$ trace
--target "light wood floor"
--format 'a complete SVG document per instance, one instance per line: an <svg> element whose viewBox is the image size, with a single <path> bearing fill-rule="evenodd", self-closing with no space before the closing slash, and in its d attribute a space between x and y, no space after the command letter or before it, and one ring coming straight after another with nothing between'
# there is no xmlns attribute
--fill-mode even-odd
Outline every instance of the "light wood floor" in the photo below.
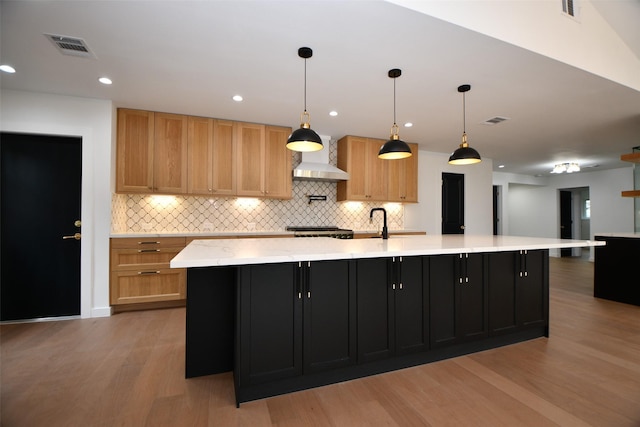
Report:
<svg viewBox="0 0 640 427"><path fill-rule="evenodd" d="M592 295L593 264L583 260L552 258L551 263L550 337L399 371L243 404L239 409L235 408L231 373L184 380L184 341L185 315L184 308L124 313L107 318L24 324L1 325L1 423L3 427L39 426L396 426L640 426L640 307L594 299Z"/></svg>

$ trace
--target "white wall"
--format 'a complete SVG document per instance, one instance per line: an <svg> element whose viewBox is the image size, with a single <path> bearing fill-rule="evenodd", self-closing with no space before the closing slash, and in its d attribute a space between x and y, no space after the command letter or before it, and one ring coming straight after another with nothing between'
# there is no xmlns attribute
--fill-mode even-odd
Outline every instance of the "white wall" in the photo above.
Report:
<svg viewBox="0 0 640 427"><path fill-rule="evenodd" d="M405 228L423 230L432 235L441 235L442 193L442 172L465 174L465 234L492 234L493 226L492 183L492 160L484 158L482 162L478 164L465 166L454 166L448 164L448 158L450 154L437 153L419 150L419 169L418 174L419 204L405 204Z"/></svg>
<svg viewBox="0 0 640 427"><path fill-rule="evenodd" d="M494 172L493 184L503 186L503 216L503 234L559 238L559 190L583 187L588 187L591 201L591 216L590 227L591 239L599 233L618 232L634 232L633 199L621 197L621 191L633 188L633 167L627 167L618 169L560 175L549 178L536 178L527 176Z"/></svg>
<svg viewBox="0 0 640 427"><path fill-rule="evenodd" d="M640 91L640 60L600 14L589 0L576 1L577 20L562 13L562 0L545 1L535 0L506 1L484 0L460 0L456 1L440 0L386 0L388 1L498 39L584 70ZM621 5L624 9L633 12L638 9L633 5Z"/></svg>
<svg viewBox="0 0 640 427"><path fill-rule="evenodd" d="M83 318L92 317L109 316L111 312L109 304L109 242L111 211L111 193L113 161L114 110L111 101L71 97L37 93L3 90L0 95L0 129L6 131L41 134L80 136L82 140L82 202L81 211L82 229L81 262L81 314Z"/></svg>

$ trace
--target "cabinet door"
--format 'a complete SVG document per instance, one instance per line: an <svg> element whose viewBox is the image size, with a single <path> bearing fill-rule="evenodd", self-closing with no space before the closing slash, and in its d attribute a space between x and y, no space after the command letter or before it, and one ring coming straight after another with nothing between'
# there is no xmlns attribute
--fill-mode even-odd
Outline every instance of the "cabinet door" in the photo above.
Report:
<svg viewBox="0 0 640 427"><path fill-rule="evenodd" d="M237 196L260 197L264 195L264 186L265 130L265 126L247 123L236 123L237 135Z"/></svg>
<svg viewBox="0 0 640 427"><path fill-rule="evenodd" d="M212 182L213 134L213 129L214 119L195 117L188 117L188 141L187 146L188 168L187 190L189 194L211 194L213 189Z"/></svg>
<svg viewBox="0 0 640 427"><path fill-rule="evenodd" d="M488 330L487 323L488 319L486 289L486 283L484 279L484 260L482 254L462 254L460 261L461 274L458 280L458 291L456 297L456 334L459 341L465 341L479 338L487 336Z"/></svg>
<svg viewBox="0 0 640 427"><path fill-rule="evenodd" d="M368 155L368 145L366 138L348 136L338 140L338 167L349 172L351 178L347 181L339 181L337 184L338 201L345 200L353 200L368 201L367 192L366 160Z"/></svg>
<svg viewBox="0 0 640 427"><path fill-rule="evenodd" d="M516 283L517 271L516 273L519 252L496 252L487 254L488 282L489 331L490 335L498 335L515 331L518 326L518 320L516 316Z"/></svg>
<svg viewBox="0 0 640 427"><path fill-rule="evenodd" d="M239 267L239 315L240 341L238 348L239 365L238 372L240 385L258 384L302 374L302 299L298 298L299 289L296 285L300 282L296 276L301 273L297 263L287 263L244 266Z"/></svg>
<svg viewBox="0 0 640 427"><path fill-rule="evenodd" d="M517 281L517 312L518 322L521 327L531 327L548 325L548 258L547 251L541 250L534 251L523 251L519 254L520 264Z"/></svg>
<svg viewBox="0 0 640 427"><path fill-rule="evenodd" d="M236 145L236 135L234 123L229 121L214 120L213 141L212 172L212 193L218 196L236 195L236 166L237 162Z"/></svg>
<svg viewBox="0 0 640 427"><path fill-rule="evenodd" d="M328 261L312 262L303 267L305 271L304 289L302 293L304 318L304 372L309 373L346 366L355 362L356 347L355 334L355 261Z"/></svg>
<svg viewBox="0 0 640 427"><path fill-rule="evenodd" d="M117 136L117 170L116 191L128 193L148 193L152 191L153 183L154 120L154 112L124 109L118 109Z"/></svg>
<svg viewBox="0 0 640 427"><path fill-rule="evenodd" d="M357 341L358 363L367 362L387 358L392 356L394 345L392 332L395 328L394 319L393 290L391 284L390 270L389 266L390 260L380 259L357 259Z"/></svg>
<svg viewBox="0 0 640 427"><path fill-rule="evenodd" d="M416 203L418 199L417 170L418 172L418 145L409 143L412 152L412 156L408 158L388 161L388 200L391 201L407 203L411 202Z"/></svg>
<svg viewBox="0 0 640 427"><path fill-rule="evenodd" d="M460 262L459 255L445 255L431 256L429 257L430 321L430 329L431 345L433 348L445 346L455 343L456 339L456 288L461 285L457 283L459 275L459 266Z"/></svg>
<svg viewBox="0 0 640 427"><path fill-rule="evenodd" d="M186 194L187 190L187 147L188 125L187 116L162 113L155 113L154 152L153 174L154 192L173 194Z"/></svg>
<svg viewBox="0 0 640 427"><path fill-rule="evenodd" d="M385 142L384 140L368 139L367 144L366 170L365 174L366 178L366 187L367 199L373 201L388 201L388 174L389 160L385 160L378 158L379 149Z"/></svg>
<svg viewBox="0 0 640 427"><path fill-rule="evenodd" d="M428 294L428 279L429 275L428 262L423 262L423 257L399 257L394 259L398 280L395 287L395 331L396 355L400 355L429 350L429 324L428 309L429 305Z"/></svg>
<svg viewBox="0 0 640 427"><path fill-rule="evenodd" d="M292 196L292 152L286 148L286 141L291 132L291 128L267 126L265 130L265 197L274 198L290 199Z"/></svg>

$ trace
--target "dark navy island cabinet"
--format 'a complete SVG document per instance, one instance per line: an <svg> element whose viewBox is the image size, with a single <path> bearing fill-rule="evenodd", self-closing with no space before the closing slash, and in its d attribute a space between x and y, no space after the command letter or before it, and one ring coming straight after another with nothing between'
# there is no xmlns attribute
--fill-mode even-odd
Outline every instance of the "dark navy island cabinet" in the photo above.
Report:
<svg viewBox="0 0 640 427"><path fill-rule="evenodd" d="M233 370L237 403L337 382L430 362L542 336L548 336L548 251L542 250L380 258L370 258L199 268L188 269L187 294L186 376L191 377Z"/></svg>

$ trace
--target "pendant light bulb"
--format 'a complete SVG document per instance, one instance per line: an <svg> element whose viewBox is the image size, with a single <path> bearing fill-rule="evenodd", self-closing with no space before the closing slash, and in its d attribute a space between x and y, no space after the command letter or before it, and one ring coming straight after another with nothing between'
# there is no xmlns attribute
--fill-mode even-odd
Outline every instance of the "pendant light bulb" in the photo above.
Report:
<svg viewBox="0 0 640 427"><path fill-rule="evenodd" d="M378 156L381 159L389 160L406 158L411 156L412 154L411 150L407 143L401 140L398 133L398 127L396 123L396 96L395 79L401 75L401 69L390 69L387 76L394 79L394 122L391 131L390 139L380 148Z"/></svg>
<svg viewBox="0 0 640 427"><path fill-rule="evenodd" d="M481 162L481 157L477 151L469 146L467 139L466 128L466 112L465 93L470 90L471 86L467 84L458 87L458 92L463 93L463 128L462 141L458 149L455 150L450 157L448 163L454 165L467 165Z"/></svg>
<svg viewBox="0 0 640 427"><path fill-rule="evenodd" d="M300 128L292 132L287 141L286 147L293 151L303 152L318 151L323 149L323 144L321 139L317 133L310 128L310 116L307 111L306 94L306 60L311 57L313 53L311 48L305 47L300 47L297 55L305 60L304 73L304 110L301 116L300 123Z"/></svg>

